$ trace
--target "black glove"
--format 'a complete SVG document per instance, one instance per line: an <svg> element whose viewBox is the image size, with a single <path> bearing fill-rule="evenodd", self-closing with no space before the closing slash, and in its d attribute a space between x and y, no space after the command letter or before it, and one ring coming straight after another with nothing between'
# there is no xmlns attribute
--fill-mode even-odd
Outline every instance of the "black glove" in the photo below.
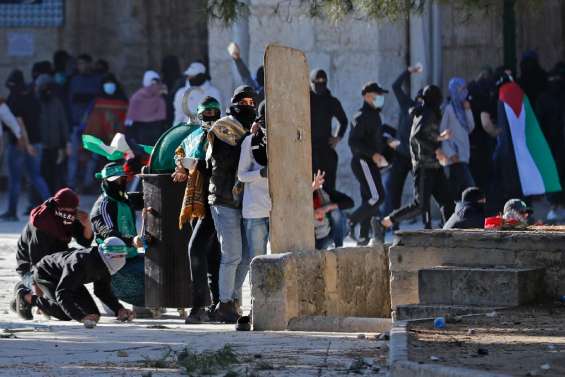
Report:
<svg viewBox="0 0 565 377"><path fill-rule="evenodd" d="M260 169L260 173L261 177L267 178L268 176L268 167L264 167Z"/></svg>

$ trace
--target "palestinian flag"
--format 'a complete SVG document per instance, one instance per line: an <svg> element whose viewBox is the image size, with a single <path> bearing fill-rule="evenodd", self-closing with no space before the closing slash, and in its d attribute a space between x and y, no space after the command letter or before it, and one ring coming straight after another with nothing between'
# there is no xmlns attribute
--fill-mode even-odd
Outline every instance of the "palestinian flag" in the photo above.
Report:
<svg viewBox="0 0 565 377"><path fill-rule="evenodd" d="M499 119L499 124L506 122L509 130L512 148L514 153L506 156L507 160L513 159L514 163L510 170L517 171L523 196L538 195L546 193L561 191L561 187L557 167L548 144L541 129L528 98L520 87L514 81L503 85L499 91L499 117L503 115L503 119Z"/></svg>

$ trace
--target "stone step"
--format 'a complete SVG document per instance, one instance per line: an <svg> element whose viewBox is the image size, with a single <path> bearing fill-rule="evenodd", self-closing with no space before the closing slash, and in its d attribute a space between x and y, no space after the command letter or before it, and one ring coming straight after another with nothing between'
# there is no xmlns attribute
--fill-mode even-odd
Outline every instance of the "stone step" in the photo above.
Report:
<svg viewBox="0 0 565 377"><path fill-rule="evenodd" d="M464 306L452 305L437 305L415 304L406 304L397 306L394 316L394 320L410 320L431 318L444 317L449 317L488 313L498 310L505 309L505 307Z"/></svg>
<svg viewBox="0 0 565 377"><path fill-rule="evenodd" d="M543 293L544 268L485 267L446 266L432 267L418 271L419 298L420 304L431 304L473 306L496 306L509 307L523 305L541 298Z"/></svg>

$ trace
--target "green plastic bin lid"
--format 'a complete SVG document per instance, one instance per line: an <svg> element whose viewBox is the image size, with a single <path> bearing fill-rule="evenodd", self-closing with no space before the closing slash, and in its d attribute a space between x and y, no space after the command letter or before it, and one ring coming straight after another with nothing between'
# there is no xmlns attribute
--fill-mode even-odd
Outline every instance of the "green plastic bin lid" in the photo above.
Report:
<svg viewBox="0 0 565 377"><path fill-rule="evenodd" d="M149 170L148 174L154 174L173 173L175 169L175 163L174 159L175 151L180 145L186 137L194 131L200 128L199 124L180 123L166 131L158 140L151 155Z"/></svg>

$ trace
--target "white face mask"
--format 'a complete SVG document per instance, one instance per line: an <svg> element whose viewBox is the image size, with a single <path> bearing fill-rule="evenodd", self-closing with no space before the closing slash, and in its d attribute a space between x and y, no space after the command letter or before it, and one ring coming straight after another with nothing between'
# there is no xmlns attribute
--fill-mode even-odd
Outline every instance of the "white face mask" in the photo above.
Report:
<svg viewBox="0 0 565 377"><path fill-rule="evenodd" d="M104 92L108 95L113 95L116 91L117 87L115 83L111 82L108 82L103 84L103 88Z"/></svg>
<svg viewBox="0 0 565 377"><path fill-rule="evenodd" d="M385 99L383 95L378 95L374 98L373 103L373 105L374 107L379 109L383 107L384 105Z"/></svg>

